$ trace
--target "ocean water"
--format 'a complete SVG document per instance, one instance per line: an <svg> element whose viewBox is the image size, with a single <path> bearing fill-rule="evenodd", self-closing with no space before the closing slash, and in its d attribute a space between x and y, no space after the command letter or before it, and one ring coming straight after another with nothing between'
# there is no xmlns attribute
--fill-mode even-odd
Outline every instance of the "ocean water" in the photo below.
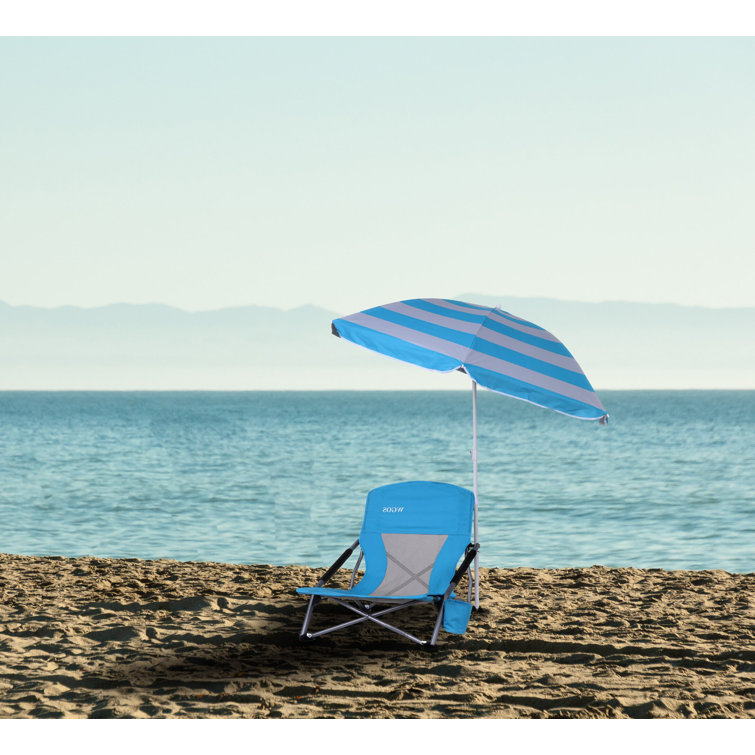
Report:
<svg viewBox="0 0 755 755"><path fill-rule="evenodd" d="M366 493L378 485L413 479L436 480L472 487L470 392L396 392L0 392L0 552L17 554L157 558L251 563L328 565L358 536ZM567 567L593 565L755 571L755 391L600 392L611 417L608 426L577 420L485 391L478 392L481 562L483 566Z"/></svg>

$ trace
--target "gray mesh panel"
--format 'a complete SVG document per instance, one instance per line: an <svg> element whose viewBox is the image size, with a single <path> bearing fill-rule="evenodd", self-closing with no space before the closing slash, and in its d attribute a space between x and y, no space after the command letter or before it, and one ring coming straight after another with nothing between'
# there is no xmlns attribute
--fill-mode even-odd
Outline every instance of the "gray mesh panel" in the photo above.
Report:
<svg viewBox="0 0 755 755"><path fill-rule="evenodd" d="M448 536L440 535L394 533L383 533L382 537L387 557L387 567L385 576L373 595L403 595L424 594L428 592L430 575L436 559Z"/></svg>

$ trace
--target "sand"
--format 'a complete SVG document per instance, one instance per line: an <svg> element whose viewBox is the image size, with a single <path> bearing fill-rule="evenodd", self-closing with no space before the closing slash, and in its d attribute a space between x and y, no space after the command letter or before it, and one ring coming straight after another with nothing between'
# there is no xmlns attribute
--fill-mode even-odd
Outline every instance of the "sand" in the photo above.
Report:
<svg viewBox="0 0 755 755"><path fill-rule="evenodd" d="M307 599L293 593L296 586L314 584L322 569L127 559L40 557L0 555L0 717L275 718L755 718L755 576L713 571L670 571L596 567L580 569L481 569L482 610L473 615L467 635L441 634L437 651L431 654L394 634L366 625L307 643L297 642ZM426 637L433 619L432 608L423 607L395 622ZM342 616L343 608L322 608L322 618Z"/></svg>

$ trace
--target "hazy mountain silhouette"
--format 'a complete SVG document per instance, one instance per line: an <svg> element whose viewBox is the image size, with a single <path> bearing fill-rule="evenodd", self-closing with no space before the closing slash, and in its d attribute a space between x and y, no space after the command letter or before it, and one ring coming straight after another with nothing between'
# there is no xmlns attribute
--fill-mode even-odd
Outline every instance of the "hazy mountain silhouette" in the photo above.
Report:
<svg viewBox="0 0 755 755"><path fill-rule="evenodd" d="M252 306L193 312L159 304L115 304L97 308L11 306L0 302L0 389L263 389L454 388L467 386L464 376L442 376L382 357L331 336L330 321L341 314L310 305L289 310ZM755 388L755 308L715 309L675 305L622 302L586 303L546 299L462 294L455 298L485 304L494 304L545 327L559 337L573 353L596 388Z"/></svg>

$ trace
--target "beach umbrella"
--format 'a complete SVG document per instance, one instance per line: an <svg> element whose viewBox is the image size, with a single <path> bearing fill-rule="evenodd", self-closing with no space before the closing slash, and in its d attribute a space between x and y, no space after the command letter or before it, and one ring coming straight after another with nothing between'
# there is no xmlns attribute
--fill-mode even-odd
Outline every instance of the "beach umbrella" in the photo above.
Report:
<svg viewBox="0 0 755 755"><path fill-rule="evenodd" d="M458 370L467 374L472 380L473 444L472 448L474 508L474 542L478 537L477 384L493 391L584 420L598 420L605 425L608 414L577 362L559 339L542 327L496 307L487 307L454 300L429 298L399 301L368 309L333 321L331 333L366 348L423 367L442 372ZM474 566L475 606L479 609L479 563L476 557Z"/></svg>

